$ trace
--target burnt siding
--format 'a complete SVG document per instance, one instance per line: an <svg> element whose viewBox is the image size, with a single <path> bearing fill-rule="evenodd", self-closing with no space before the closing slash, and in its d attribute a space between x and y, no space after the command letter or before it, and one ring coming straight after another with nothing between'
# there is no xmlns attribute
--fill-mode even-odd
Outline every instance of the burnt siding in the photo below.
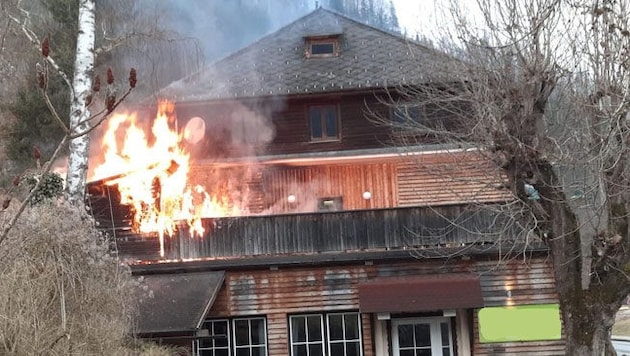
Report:
<svg viewBox="0 0 630 356"><path fill-rule="evenodd" d="M486 305L506 305L510 302L516 305L547 303L557 303L557 296L553 287L552 267L546 257L537 257L525 260L517 258L497 264L496 260L461 261L427 260L386 264L333 266L321 267L280 268L276 270L227 271L224 288L219 294L208 315L210 319L215 318L260 315L267 316L270 355L287 355L289 342L287 329L288 315L302 313L319 313L335 311L359 311L358 284L377 277L415 276L431 274L458 273L474 273L479 275L482 292ZM480 344L476 325L474 329L474 354L492 354L493 349L505 347L515 351L521 350L541 354L552 353L563 347L563 341L520 343L516 349L510 345ZM373 355L373 331L369 314L362 314L364 351L366 356ZM505 293L505 285L512 285L513 298L509 301ZM475 314L474 324L478 323Z"/></svg>

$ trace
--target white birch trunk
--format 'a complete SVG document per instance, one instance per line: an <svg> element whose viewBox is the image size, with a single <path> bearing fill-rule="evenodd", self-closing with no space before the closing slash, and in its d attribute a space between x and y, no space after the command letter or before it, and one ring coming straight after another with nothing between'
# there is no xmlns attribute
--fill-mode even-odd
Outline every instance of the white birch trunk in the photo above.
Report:
<svg viewBox="0 0 630 356"><path fill-rule="evenodd" d="M80 0L76 56L74 68L73 89L70 113L70 126L73 136L85 132L90 127L87 118L91 115L85 104L86 96L90 93L92 84L92 76L95 60L94 48L95 44L95 0ZM89 135L85 134L75 138L70 141L65 193L66 197L72 204L77 205L83 204L88 165L89 149Z"/></svg>

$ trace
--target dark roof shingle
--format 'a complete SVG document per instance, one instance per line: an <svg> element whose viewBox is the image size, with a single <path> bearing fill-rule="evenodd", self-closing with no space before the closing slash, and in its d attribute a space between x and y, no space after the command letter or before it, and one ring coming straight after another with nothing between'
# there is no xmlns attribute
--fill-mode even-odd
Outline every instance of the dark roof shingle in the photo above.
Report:
<svg viewBox="0 0 630 356"><path fill-rule="evenodd" d="M172 83L160 92L160 96L181 102L283 95L308 94L336 91L390 87L406 84L417 84L439 80L439 68L443 68L449 58L443 54L397 35L361 23L331 11L320 8L248 46L206 67L196 74ZM318 58L305 58L305 36L340 33L340 53L338 57Z"/></svg>
<svg viewBox="0 0 630 356"><path fill-rule="evenodd" d="M225 271L216 271L212 272L205 272L157 275L148 275L143 277L143 283L147 288L148 297L142 298L139 308L139 323L137 333L142 334L191 331L196 330L204 319L207 311L212 304L224 280Z"/></svg>

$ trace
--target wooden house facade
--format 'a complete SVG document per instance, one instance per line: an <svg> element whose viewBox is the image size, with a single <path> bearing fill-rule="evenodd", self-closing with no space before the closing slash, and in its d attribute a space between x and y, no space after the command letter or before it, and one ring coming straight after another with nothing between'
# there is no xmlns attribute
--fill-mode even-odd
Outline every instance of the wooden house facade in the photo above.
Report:
<svg viewBox="0 0 630 356"><path fill-rule="evenodd" d="M159 93L175 102L178 125L183 128L193 121L202 134L187 144L195 163L189 172L192 183L205 185L211 194L223 194L226 204L235 211L234 215L203 220L204 236L194 238L183 226L164 243L164 256L160 256L156 237L130 232L125 207L117 207L115 188L95 182L90 185L91 203L103 229L116 236L117 253L131 264L134 275L141 277L144 291L137 336L187 347L194 355L303 356L509 355L518 354L550 355L564 353L561 332L540 335L520 334L517 324L513 335L495 336L485 314L524 307L554 307L558 302L547 249L514 222L504 205L509 196L501 187L501 174L479 151L438 142L429 136L414 136L413 146L402 147L395 139L398 129L385 123L405 119L439 120L410 112L412 104L402 101L399 107L409 109L402 118L397 106L385 105L383 97L394 98L397 85L427 85L444 80L434 68L450 65L445 56L420 45L321 8L212 65L195 75L174 83ZM505 319L507 330L515 326Z"/></svg>

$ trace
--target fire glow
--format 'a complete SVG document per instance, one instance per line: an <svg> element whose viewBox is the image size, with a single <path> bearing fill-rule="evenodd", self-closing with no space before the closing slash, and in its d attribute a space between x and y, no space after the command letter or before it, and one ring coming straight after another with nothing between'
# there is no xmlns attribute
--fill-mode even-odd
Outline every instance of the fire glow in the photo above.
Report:
<svg viewBox="0 0 630 356"><path fill-rule="evenodd" d="M187 183L190 164L190 156L181 146L182 134L177 131L173 103L164 101L159 103L157 114L152 126L152 136L150 140L139 126L136 114L117 114L108 119L108 123L101 147L105 162L94 169L94 177L107 178L107 185L117 185L121 198L121 204L129 205L133 213L132 229L136 232L149 233L157 232L160 240L160 255L164 257L164 243L165 235L172 236L183 221L187 225L191 236L203 236L204 229L201 223L201 218L217 217L229 215L225 199L211 197L201 185L191 186Z"/></svg>

